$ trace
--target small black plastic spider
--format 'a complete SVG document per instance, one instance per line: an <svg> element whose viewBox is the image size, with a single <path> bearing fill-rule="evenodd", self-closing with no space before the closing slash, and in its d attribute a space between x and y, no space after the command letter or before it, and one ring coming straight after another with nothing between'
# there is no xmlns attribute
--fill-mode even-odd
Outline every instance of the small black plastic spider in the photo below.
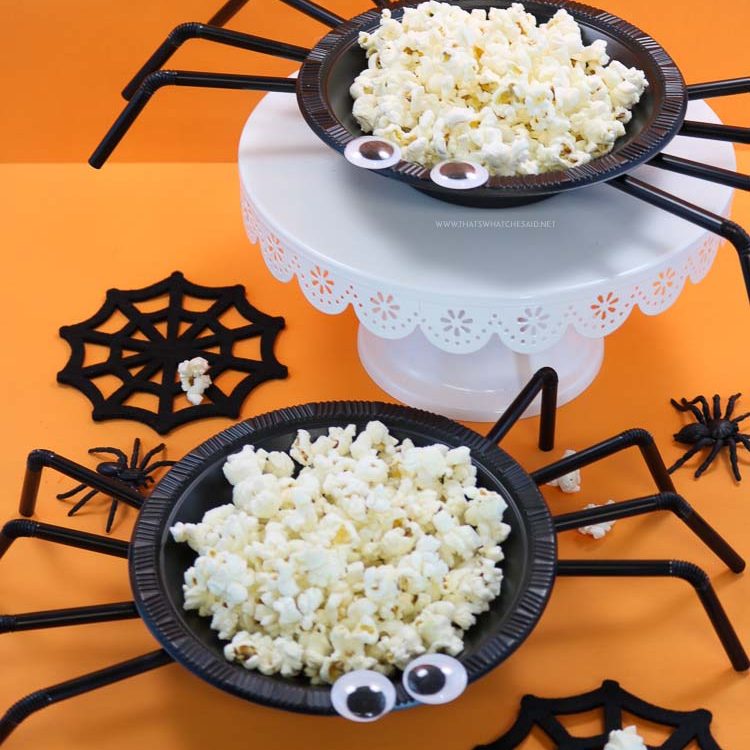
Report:
<svg viewBox="0 0 750 750"><path fill-rule="evenodd" d="M114 479L139 491L147 487L155 481L150 474L160 468L173 465L176 461L164 460L148 464L154 456L165 448L165 444L161 443L149 451L140 459L141 442L139 438L135 438L130 460L122 450L111 447L98 447L89 449L88 453L93 455L100 454L110 454L116 457L117 461L103 461L97 465L96 470L99 474ZM67 516L72 516L100 491L96 489L92 489L83 496L68 512ZM110 534L119 502L117 498L111 497L111 503L106 526L106 532ZM81 483L71 489L56 496L61 501L72 497L89 486L85 483Z"/></svg>
<svg viewBox="0 0 750 750"><path fill-rule="evenodd" d="M713 395L713 417L706 398L700 395L689 401L683 397L680 403L671 398L671 404L681 412L691 412L698 422L685 425L673 438L678 442L693 446L667 470L671 473L680 467L703 447L712 446L710 453L694 474L695 478L699 478L716 458L722 447L728 446L733 475L737 481L741 481L737 455L737 444L741 443L746 449L750 450L750 435L739 433L739 422L750 416L750 411L732 419L735 404L742 394L736 393L729 398L723 417L721 411L721 399L719 395ZM696 404L700 404L700 410Z"/></svg>

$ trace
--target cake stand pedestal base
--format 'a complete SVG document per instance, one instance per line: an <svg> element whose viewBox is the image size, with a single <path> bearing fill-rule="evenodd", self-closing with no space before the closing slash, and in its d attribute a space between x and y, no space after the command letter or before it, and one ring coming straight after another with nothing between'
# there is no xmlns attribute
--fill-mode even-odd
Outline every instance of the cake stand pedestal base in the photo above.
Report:
<svg viewBox="0 0 750 750"><path fill-rule="evenodd" d="M603 360L604 340L584 337L570 327L559 342L545 351L532 354L520 354L503 345L496 336L477 352L456 354L444 351L431 344L419 329L404 338L390 339L379 337L360 325L358 335L358 348L361 361L369 376L386 392L401 402L455 419L467 421L495 422L536 370L543 366L553 367L559 374L558 404L564 404L581 394L593 381L600 369ZM524 416L538 415L540 405L535 401Z"/></svg>

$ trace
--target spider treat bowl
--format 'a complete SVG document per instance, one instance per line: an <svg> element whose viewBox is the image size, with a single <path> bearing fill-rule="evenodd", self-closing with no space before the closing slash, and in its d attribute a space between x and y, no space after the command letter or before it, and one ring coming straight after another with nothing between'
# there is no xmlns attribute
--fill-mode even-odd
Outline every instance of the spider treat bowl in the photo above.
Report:
<svg viewBox="0 0 750 750"><path fill-rule="evenodd" d="M398 440L409 438L417 445L441 443L451 447L468 446L478 473L477 484L501 494L509 506L503 518L512 529L503 546L503 581L501 593L465 634L465 648L458 657L472 682L505 660L528 637L545 608L555 575L556 541L551 515L533 480L512 458L484 437L448 419L406 407L370 402L332 402L305 405L271 412L232 427L205 442L171 468L144 504L133 534L129 564L137 609L158 641L174 660L215 686L248 700L273 707L312 714L334 714L330 687L312 685L306 677L267 676L224 659L223 643L209 625L210 620L183 608L182 578L196 555L187 545L174 542L168 529L177 522L198 522L210 508L231 502L232 489L221 471L227 457L247 444L270 451L289 451L299 429L308 430L313 437L327 432L327 427L354 424L361 430L371 420L381 420ZM404 708L415 704L395 675L396 707Z"/></svg>
<svg viewBox="0 0 750 750"><path fill-rule="evenodd" d="M155 92L166 85L255 90L296 93L299 109L312 131L353 164L407 184L424 193L454 203L485 208L497 208L531 203L571 189L604 182L638 199L728 239L739 255L745 288L750 298L750 235L735 222L690 203L627 173L644 163L662 169L750 191L750 176L661 152L676 134L741 143L750 143L750 128L685 120L688 100L750 93L750 77L687 85L673 60L654 39L621 18L590 6L562 0L529 0L524 7L542 24L563 8L578 22L584 43L605 40L610 58L643 71L649 85L632 111L625 134L616 141L612 151L584 165L536 175L492 176L480 165L464 161L447 161L430 168L402 159L398 145L364 134L352 114L351 84L367 66L366 54L357 41L361 32L373 32L381 22L380 7L388 7L396 20L401 19L406 8L417 6L419 1L392 3L375 0L377 7L347 21L310 0L282 0L287 4L333 28L311 49L221 28L248 0L228 0L208 24L188 23L175 28L122 91L128 103L88 161L93 167L101 167ZM300 61L298 79L291 78L165 70L161 69L180 45L193 37ZM512 0L447 0L467 10L510 7Z"/></svg>
<svg viewBox="0 0 750 750"><path fill-rule="evenodd" d="M448 162L436 175L434 170L400 159L397 147L383 140L365 138L352 113L351 85L358 74L368 67L365 52L358 44L359 33L375 31L380 22L380 9L372 9L337 25L310 50L265 40L246 43L223 35L247 36L200 24L187 24L175 30L123 92L131 101L89 160L94 168L102 165L153 93L163 85L210 86L296 92L301 113L314 132L325 142L355 163L447 201L482 207L496 207L532 202L566 190L612 179L656 155L674 137L683 122L688 98L683 76L667 53L649 36L618 17L586 5L558 0L530 0L523 5L542 24L564 7L581 27L585 44L604 39L611 58L644 71L649 85L633 112L625 134L610 153L582 166L536 175L504 177L494 175L474 188L484 169L465 162ZM302 60L298 79L218 75L156 70L186 38L197 36ZM453 0L467 10L510 7L512 0ZM324 21L333 22L317 5L298 1L288 3ZM405 8L415 7L419 2L388 3L393 18L401 19Z"/></svg>

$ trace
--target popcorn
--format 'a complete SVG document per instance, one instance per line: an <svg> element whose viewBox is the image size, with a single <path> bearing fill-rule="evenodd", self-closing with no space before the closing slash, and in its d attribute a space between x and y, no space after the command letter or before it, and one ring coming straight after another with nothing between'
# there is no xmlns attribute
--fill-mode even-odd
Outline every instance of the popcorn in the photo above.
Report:
<svg viewBox="0 0 750 750"><path fill-rule="evenodd" d="M577 469L547 483L547 486L551 486L558 487L563 493L575 493L580 491L581 487L581 474L579 469ZM569 449L564 451L563 458L574 455L576 451Z"/></svg>
<svg viewBox="0 0 750 750"><path fill-rule="evenodd" d="M642 737L638 735L636 727L632 725L620 730L613 730L609 735L609 740L602 750L648 750L648 749Z"/></svg>
<svg viewBox="0 0 750 750"><path fill-rule="evenodd" d="M208 361L202 357L197 357L181 362L178 366L178 375L180 379L182 390L184 391L189 402L194 405L199 405L203 399L203 393L212 383L211 377L207 373L209 366Z"/></svg>
<svg viewBox="0 0 750 750"><path fill-rule="evenodd" d="M507 505L500 495L478 486L468 447L416 446L408 439L399 443L381 422L370 422L358 435L355 426L334 427L315 438L301 429L288 454L247 447L228 457L222 471L233 488L232 503L210 509L199 523L176 523L170 530L176 542L189 544L198 555L184 577L184 607L211 619L211 626L226 643L224 657L265 674L306 675L315 683L335 681L344 671L372 668L385 673L404 666L419 654L441 651L456 655L463 649L463 633L500 593L503 572L495 565L504 558L500 546L510 530L501 520Z"/></svg>
<svg viewBox="0 0 750 750"><path fill-rule="evenodd" d="M648 85L644 72L609 59L603 39L584 46L580 28L571 15L562 9L542 25L517 2L505 9L467 11L459 6L432 0L404 10L401 22L394 20L388 7L383 10L378 30L360 33L359 44L367 52L368 68L359 74L350 88L354 116L364 131L397 143L407 159L429 167L444 159L460 159L478 162L497 175L535 174L581 165L609 152L631 118L631 111Z"/></svg>
<svg viewBox="0 0 750 750"><path fill-rule="evenodd" d="M598 540L602 538L611 531L616 521L606 521L580 527L577 529L579 533L592 536L594 539ZM584 509L590 509L600 507L599 505L595 503L585 505ZM609 505L614 504L614 500L609 499L606 504Z"/></svg>

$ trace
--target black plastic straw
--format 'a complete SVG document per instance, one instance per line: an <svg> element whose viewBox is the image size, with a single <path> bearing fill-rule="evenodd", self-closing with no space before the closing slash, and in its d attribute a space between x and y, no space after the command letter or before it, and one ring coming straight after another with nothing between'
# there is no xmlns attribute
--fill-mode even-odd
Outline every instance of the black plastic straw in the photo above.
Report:
<svg viewBox="0 0 750 750"><path fill-rule="evenodd" d="M221 44L298 61L304 60L310 49L261 37L199 23L185 23L175 28L141 68L123 90L122 94L125 99L129 100L146 77L151 73L162 68L182 44L191 39L202 39Z"/></svg>
<svg viewBox="0 0 750 750"><path fill-rule="evenodd" d="M630 429L595 445L577 452L530 473L536 484L543 484L609 456L632 447L638 447L649 470L660 492L675 492L674 485L651 434L642 429Z"/></svg>
<svg viewBox="0 0 750 750"><path fill-rule="evenodd" d="M652 166L666 170L743 190L750 190L750 175L744 174L680 157L662 153L647 162Z"/></svg>
<svg viewBox="0 0 750 750"><path fill-rule="evenodd" d="M661 560L636 560L632 561L612 560L566 560L558 562L558 576L629 577L675 577L683 579L692 585L699 597L730 660L735 671L744 671L750 668L750 662L744 649L705 572L697 566L689 562Z"/></svg>
<svg viewBox="0 0 750 750"><path fill-rule="evenodd" d="M679 132L680 135L685 136L744 144L750 143L750 128L720 124L689 121L685 120L682 125Z"/></svg>
<svg viewBox="0 0 750 750"><path fill-rule="evenodd" d="M589 524L613 521L658 511L670 511L679 518L735 573L741 573L745 568L745 561L714 528L697 513L684 498L674 493L662 493L653 495L563 514L554 517L555 528L559 531L573 530Z"/></svg>
<svg viewBox="0 0 750 750"><path fill-rule="evenodd" d="M134 601L108 604L5 615L0 615L0 633L4 633L58 627L113 621L139 618Z"/></svg>
<svg viewBox="0 0 750 750"><path fill-rule="evenodd" d="M689 100L697 100L709 98L726 96L750 92L750 77L742 77L744 78L729 79L711 82L693 84L687 86L687 92Z"/></svg>
<svg viewBox="0 0 750 750"><path fill-rule="evenodd" d="M499 443L521 417L527 408L541 391L542 395L540 418L539 446L541 450L548 451L554 447L555 425L557 401L558 376L555 370L549 367L545 367L538 370L486 435L487 439L494 443Z"/></svg>
<svg viewBox="0 0 750 750"><path fill-rule="evenodd" d="M6 739L18 725L36 711L56 703L168 664L173 661L164 650L158 650L141 656L34 692L15 703L0 720L0 744Z"/></svg>
<svg viewBox="0 0 750 750"><path fill-rule="evenodd" d="M294 93L296 89L296 80L288 78L240 75L234 74L215 74L187 71L161 71L149 74L138 89L91 156L88 164L97 169L103 165L156 91L167 85L209 88L274 91Z"/></svg>
<svg viewBox="0 0 750 750"><path fill-rule="evenodd" d="M228 0L208 21L208 25L223 26L228 22L247 4L248 0Z"/></svg>
<svg viewBox="0 0 750 750"><path fill-rule="evenodd" d="M19 538L37 538L54 543L78 548L123 558L128 558L129 544L125 541L25 519L15 519L7 522L0 532L0 557L2 557L14 541Z"/></svg>
<svg viewBox="0 0 750 750"><path fill-rule="evenodd" d="M697 206L635 178L626 175L611 180L608 184L637 198L669 212L723 237L731 242L738 254L747 294L750 299L750 236L741 226L734 222Z"/></svg>

